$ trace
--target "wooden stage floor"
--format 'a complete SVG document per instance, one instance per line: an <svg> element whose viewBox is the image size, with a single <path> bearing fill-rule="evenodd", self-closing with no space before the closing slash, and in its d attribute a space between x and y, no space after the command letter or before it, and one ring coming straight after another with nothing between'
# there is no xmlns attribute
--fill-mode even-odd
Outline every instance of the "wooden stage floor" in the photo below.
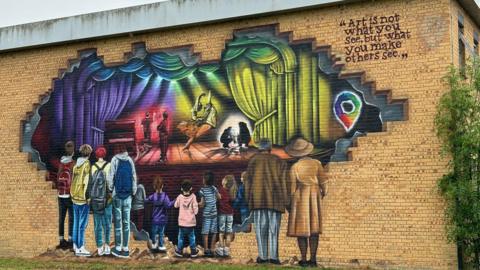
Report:
<svg viewBox="0 0 480 270"><path fill-rule="evenodd" d="M254 154L259 151L255 148L251 147L242 151L239 153L231 153L226 149L222 148L220 143L216 142L199 142L191 145L190 150L187 152L182 151L184 144L170 144L167 154L167 161L165 165L192 164L217 163L242 162L247 162ZM154 145L148 152L143 155L140 155L136 160L136 164L142 166L152 166L162 164L164 164L159 162L160 156L160 150L158 145ZM271 152L283 159L290 159L291 157L281 148L274 148Z"/></svg>

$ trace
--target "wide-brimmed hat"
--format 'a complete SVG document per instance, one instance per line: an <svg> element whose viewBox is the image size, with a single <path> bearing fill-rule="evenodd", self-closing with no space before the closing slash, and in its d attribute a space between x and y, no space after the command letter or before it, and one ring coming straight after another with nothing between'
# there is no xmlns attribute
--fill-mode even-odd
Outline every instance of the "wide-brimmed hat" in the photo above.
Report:
<svg viewBox="0 0 480 270"><path fill-rule="evenodd" d="M286 150L287 154L293 157L300 157L305 156L309 154L313 151L314 147L314 145L306 140L302 138L297 138L293 140L285 147L285 152Z"/></svg>

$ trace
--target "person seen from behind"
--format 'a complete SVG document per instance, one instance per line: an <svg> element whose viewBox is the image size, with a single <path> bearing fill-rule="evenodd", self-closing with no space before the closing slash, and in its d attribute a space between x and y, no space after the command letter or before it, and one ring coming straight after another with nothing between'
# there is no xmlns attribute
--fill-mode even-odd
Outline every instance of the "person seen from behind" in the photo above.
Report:
<svg viewBox="0 0 480 270"><path fill-rule="evenodd" d="M59 218L58 222L59 232L58 234L59 238L59 244L57 248L66 250L67 249L73 249L73 242L72 238L73 232L73 203L70 195L70 191L73 174L73 167L76 161L73 159L74 151L74 143L71 141L66 141L64 148L64 155L61 157L59 169L57 175L57 182L56 182L58 197ZM68 240L65 240L64 225L67 213L68 211Z"/></svg>
<svg viewBox="0 0 480 270"><path fill-rule="evenodd" d="M222 181L222 186L219 190L220 197L219 202L218 214L219 234L219 246L216 250L216 255L223 257L230 257L230 244L232 240L233 232L233 218L234 210L232 206L232 199L235 198L237 191L237 187L235 177L232 175L226 175Z"/></svg>
<svg viewBox="0 0 480 270"><path fill-rule="evenodd" d="M128 154L126 146L121 144L115 146L115 151L116 155L111 159L111 167L107 179L109 190L112 190L113 203L115 246L111 253L117 257L124 258L128 258L130 254L128 245L130 237L130 215L132 203L132 196L136 195L137 185L137 177L134 163Z"/></svg>
<svg viewBox="0 0 480 270"><path fill-rule="evenodd" d="M286 162L270 152L273 146L269 138L262 138L258 143L259 152L250 159L247 169L247 176L244 181L245 187L245 195L248 207L252 213L257 242L258 252L257 263L263 263L280 264L278 252L278 240L281 222L281 217L290 203L287 188L287 184L289 176Z"/></svg>
<svg viewBox="0 0 480 270"><path fill-rule="evenodd" d="M204 256L209 257L213 257L214 253L217 235L218 231L217 210L217 202L220 197L219 193L216 187L214 186L215 182L214 174L210 171L206 171L203 176L203 180L204 186L199 190L200 201L199 206L203 208L202 234L205 252L204 251ZM209 246L209 238L211 235L211 241Z"/></svg>
<svg viewBox="0 0 480 270"><path fill-rule="evenodd" d="M89 158L92 152L92 146L85 144L79 148L80 155L73 169L73 178L70 193L72 199L74 216L73 233L73 242L74 252L76 256L91 256L90 252L85 247L85 232L88 225L89 211L89 205L88 201L89 197L89 193L87 190L89 185L91 165L90 166Z"/></svg>
<svg viewBox="0 0 480 270"><path fill-rule="evenodd" d="M247 202L246 203L245 192L245 187L244 182L247 176L247 172L243 171L241 175L240 182L238 186L236 195L234 200L233 201L232 206L238 211L239 211L241 219L241 224L235 224L233 230L234 228L234 233L243 232L250 232L251 230L251 222L247 222L249 221L246 219L250 217L250 213Z"/></svg>
<svg viewBox="0 0 480 270"><path fill-rule="evenodd" d="M156 176L154 180L153 185L155 192L146 198L145 202L153 204L152 221L152 225L150 237L150 249L154 252L165 252L166 250L165 243L164 245L165 230L168 220L167 210L173 206L174 202L170 200L168 196L163 190L164 183L162 178L160 176Z"/></svg>
<svg viewBox="0 0 480 270"><path fill-rule="evenodd" d="M97 159L97 162L93 164L91 171L92 176L91 180L90 197L90 207L92 208L94 219L94 231L97 248L97 252L98 256L109 255L111 254L110 245L110 236L112 224L112 201L111 194L108 190L106 179L110 169L110 163L104 160L107 153L106 149L102 145L95 150L95 155Z"/></svg>
<svg viewBox="0 0 480 270"><path fill-rule="evenodd" d="M186 236L189 238L190 250L190 257L194 258L198 256L198 251L196 247L195 230L196 223L196 219L195 215L198 214L198 205L196 197L192 192L192 184L190 180L184 180L181 185L181 194L176 198L174 206L175 208L179 208L178 223L179 228L178 241L177 246L175 250L175 256L179 257L183 257L184 239Z"/></svg>

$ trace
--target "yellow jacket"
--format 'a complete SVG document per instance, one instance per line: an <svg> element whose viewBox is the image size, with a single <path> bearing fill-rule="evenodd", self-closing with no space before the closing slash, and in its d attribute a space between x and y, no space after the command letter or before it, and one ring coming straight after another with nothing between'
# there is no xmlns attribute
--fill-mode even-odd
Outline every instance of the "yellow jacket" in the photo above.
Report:
<svg viewBox="0 0 480 270"><path fill-rule="evenodd" d="M73 178L71 187L70 192L73 203L79 205L83 205L87 203L86 193L88 186L90 178L90 170L91 168L90 163L87 158L78 158L76 164L73 169Z"/></svg>

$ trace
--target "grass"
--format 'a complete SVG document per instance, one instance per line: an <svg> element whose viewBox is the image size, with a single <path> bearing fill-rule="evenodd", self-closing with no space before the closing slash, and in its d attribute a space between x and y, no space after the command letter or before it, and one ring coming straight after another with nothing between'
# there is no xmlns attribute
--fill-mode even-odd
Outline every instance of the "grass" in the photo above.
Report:
<svg viewBox="0 0 480 270"><path fill-rule="evenodd" d="M62 259L47 259L43 258L33 259L11 258L0 258L0 269L47 269L51 270L56 269L92 269L96 270L111 269L154 269L177 270L195 269L196 270L234 270L253 269L258 270L289 269L301 269L297 267L265 265L237 265L231 264L183 262L174 262L176 263L158 261L154 262L130 261L117 260L113 262L92 261L88 259L76 260L74 261Z"/></svg>

